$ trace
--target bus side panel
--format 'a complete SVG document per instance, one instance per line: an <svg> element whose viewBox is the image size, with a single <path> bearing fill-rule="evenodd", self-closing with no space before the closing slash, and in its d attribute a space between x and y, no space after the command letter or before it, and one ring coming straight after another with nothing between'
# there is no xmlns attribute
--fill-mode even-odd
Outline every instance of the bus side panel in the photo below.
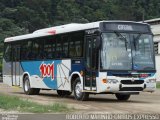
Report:
<svg viewBox="0 0 160 120"><path fill-rule="evenodd" d="M30 77L30 84L32 88L37 88L52 89L69 90L70 90L69 74L71 67L71 60L56 60L52 61L35 61L21 62L22 67L23 67L24 72L25 72L29 73Z"/></svg>
<svg viewBox="0 0 160 120"><path fill-rule="evenodd" d="M12 86L12 81L11 68L11 62L6 62L3 58L3 83L8 84L10 86Z"/></svg>
<svg viewBox="0 0 160 120"><path fill-rule="evenodd" d="M37 88L52 89L56 89L57 87L57 83L55 79L51 80L51 76L45 73L48 71L49 71L49 67L47 66L51 66L53 63L53 61L46 61L48 62L42 61L27 61L25 62L21 62L22 67L24 71L25 72L29 74L31 88ZM52 72L54 72L53 70Z"/></svg>
<svg viewBox="0 0 160 120"><path fill-rule="evenodd" d="M71 86L71 83L69 77L69 76L71 69L71 60L61 60L63 61L59 64L57 64L57 86L59 90L66 90L70 91L71 89L70 90Z"/></svg>

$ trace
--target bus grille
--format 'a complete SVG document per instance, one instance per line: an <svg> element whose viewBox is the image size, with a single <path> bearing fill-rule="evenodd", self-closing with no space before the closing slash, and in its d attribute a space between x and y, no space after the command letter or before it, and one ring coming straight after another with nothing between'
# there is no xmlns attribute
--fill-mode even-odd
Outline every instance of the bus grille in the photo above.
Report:
<svg viewBox="0 0 160 120"><path fill-rule="evenodd" d="M144 80L137 80L133 81L129 80L121 80L121 83L124 84L143 84L144 82Z"/></svg>
<svg viewBox="0 0 160 120"><path fill-rule="evenodd" d="M144 89L141 87L123 87L125 88L120 88L120 91L142 91Z"/></svg>
<svg viewBox="0 0 160 120"><path fill-rule="evenodd" d="M113 74L113 76L127 78L145 78L151 76L151 74L145 74L147 76L142 76L143 74Z"/></svg>

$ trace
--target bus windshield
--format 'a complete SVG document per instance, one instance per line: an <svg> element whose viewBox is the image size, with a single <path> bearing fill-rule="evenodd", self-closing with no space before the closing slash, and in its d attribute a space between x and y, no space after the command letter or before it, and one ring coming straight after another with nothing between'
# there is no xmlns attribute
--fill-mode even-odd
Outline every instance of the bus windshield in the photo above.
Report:
<svg viewBox="0 0 160 120"><path fill-rule="evenodd" d="M114 31L116 32L110 33L102 33L102 42L101 61L101 68L104 70L147 70L154 69L153 49L152 36L153 35L143 34L135 34L125 33L121 33Z"/></svg>
<svg viewBox="0 0 160 120"><path fill-rule="evenodd" d="M133 43L132 41L133 45L133 69L138 70L153 70L154 68L154 63L153 52L153 48L152 35L144 34L133 34L132 36L133 40L132 38Z"/></svg>

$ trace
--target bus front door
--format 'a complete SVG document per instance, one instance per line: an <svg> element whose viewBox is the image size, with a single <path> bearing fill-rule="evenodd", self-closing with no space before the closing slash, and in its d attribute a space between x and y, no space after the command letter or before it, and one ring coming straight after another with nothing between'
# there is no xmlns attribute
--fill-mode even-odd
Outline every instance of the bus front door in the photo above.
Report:
<svg viewBox="0 0 160 120"><path fill-rule="evenodd" d="M86 37L86 41L85 50L86 50L85 55L85 66L86 66L84 83L84 88L85 90L96 91L96 81L97 65L97 60L98 60L96 47L95 46L96 42L95 42L96 40L94 36L88 36L90 37Z"/></svg>
<svg viewBox="0 0 160 120"><path fill-rule="evenodd" d="M12 77L12 86L20 86L20 61L19 63L20 59L20 46L16 45L15 47L15 44L12 48L12 63L11 67L12 71L11 69Z"/></svg>

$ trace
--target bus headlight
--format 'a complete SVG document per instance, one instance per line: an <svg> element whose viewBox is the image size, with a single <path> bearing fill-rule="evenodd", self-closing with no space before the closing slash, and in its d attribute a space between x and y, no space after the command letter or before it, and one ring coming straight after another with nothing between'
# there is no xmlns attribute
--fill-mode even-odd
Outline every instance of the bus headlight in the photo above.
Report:
<svg viewBox="0 0 160 120"><path fill-rule="evenodd" d="M149 79L150 84L151 83L155 83L156 81L156 79Z"/></svg>
<svg viewBox="0 0 160 120"><path fill-rule="evenodd" d="M156 79L149 79L145 82L150 83L155 83L156 81Z"/></svg>
<svg viewBox="0 0 160 120"><path fill-rule="evenodd" d="M118 83L118 80L114 79L108 79L108 83L113 83L114 84Z"/></svg>

